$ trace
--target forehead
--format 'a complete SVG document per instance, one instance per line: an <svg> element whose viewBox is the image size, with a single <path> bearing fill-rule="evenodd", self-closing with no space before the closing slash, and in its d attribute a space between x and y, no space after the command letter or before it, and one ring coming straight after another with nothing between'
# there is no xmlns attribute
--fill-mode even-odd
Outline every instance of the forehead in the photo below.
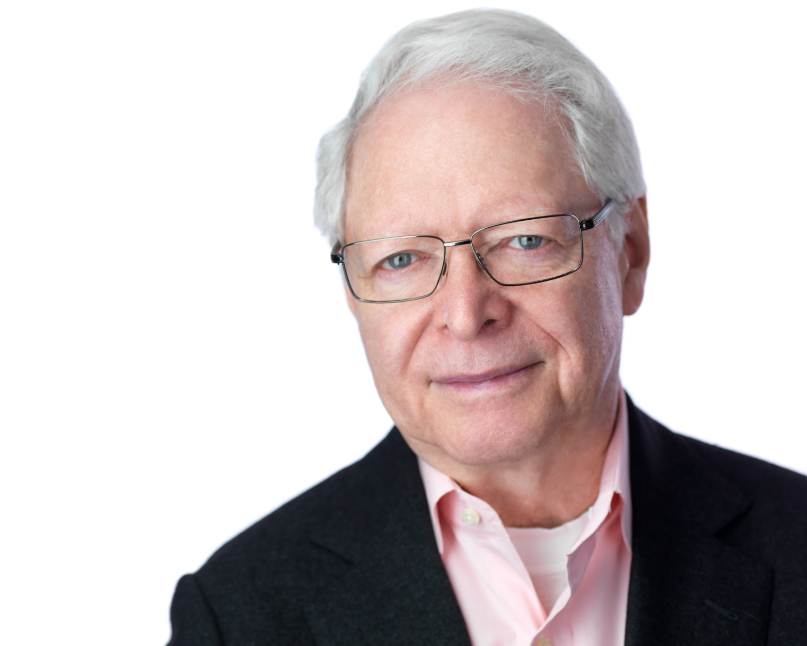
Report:
<svg viewBox="0 0 807 646"><path fill-rule="evenodd" d="M561 116L551 104L540 106L525 104L506 92L485 86L465 84L439 89L417 90L386 100L360 128L349 162L346 201L346 241L405 234L469 235L475 229L503 220L544 213L573 212L590 203L596 204L575 162Z"/></svg>

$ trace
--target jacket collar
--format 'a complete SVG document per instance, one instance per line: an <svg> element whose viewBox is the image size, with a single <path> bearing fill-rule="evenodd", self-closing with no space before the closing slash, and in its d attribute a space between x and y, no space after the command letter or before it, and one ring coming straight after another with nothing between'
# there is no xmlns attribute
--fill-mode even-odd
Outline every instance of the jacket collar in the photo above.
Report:
<svg viewBox="0 0 807 646"><path fill-rule="evenodd" d="M628 397L631 493L633 506L632 557L625 643L629 646L659 646L687 641L715 646L749 646L765 644L773 578L771 569L729 546L719 538L751 507L748 498L707 460L696 441L675 435L637 409ZM330 522L311 535L311 541L352 565L347 572L306 609L306 617L319 646L386 644L470 646L470 639L437 548L416 458L395 428L366 458L353 467L357 475L335 501L339 522Z"/></svg>
<svg viewBox="0 0 807 646"><path fill-rule="evenodd" d="M633 507L633 547L627 615L626 642L629 646L673 644L689 641L717 646L765 644L772 587L772 574L769 568L721 541L720 536L750 508L746 495L709 463L698 441L675 435L643 413L628 399Z"/></svg>
<svg viewBox="0 0 807 646"><path fill-rule="evenodd" d="M323 527L310 537L313 542L352 564L345 575L339 579L304 612L319 646L372 644L470 646L470 641L464 621L436 546L426 499L415 456L394 427L389 435L360 463L361 473L343 494L343 500L348 499L341 522Z"/></svg>

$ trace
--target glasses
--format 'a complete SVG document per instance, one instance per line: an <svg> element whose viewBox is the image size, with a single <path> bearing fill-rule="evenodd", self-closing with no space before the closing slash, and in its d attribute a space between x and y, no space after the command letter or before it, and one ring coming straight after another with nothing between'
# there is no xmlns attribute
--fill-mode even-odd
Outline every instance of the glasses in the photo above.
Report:
<svg viewBox="0 0 807 646"><path fill-rule="evenodd" d="M519 286L540 283L566 276L578 270L583 263L583 232L592 229L605 219L616 205L609 199L599 212L590 218L582 220L571 214L547 215L501 223L479 229L467 240L445 242L437 236L400 236L355 242L342 246L338 241L331 252L331 262L341 265L349 289L357 300L369 303L396 303L426 298L434 292L446 270L445 254L448 247L470 245L478 263L491 279L503 286Z"/></svg>

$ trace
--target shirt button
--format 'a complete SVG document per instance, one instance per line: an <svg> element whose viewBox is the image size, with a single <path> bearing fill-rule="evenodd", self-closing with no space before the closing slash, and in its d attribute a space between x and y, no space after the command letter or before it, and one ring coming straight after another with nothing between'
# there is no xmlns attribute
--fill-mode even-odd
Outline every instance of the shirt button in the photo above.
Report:
<svg viewBox="0 0 807 646"><path fill-rule="evenodd" d="M462 512L461 516L461 520L467 525L472 526L478 525L481 519L480 515L475 510L471 509L467 509Z"/></svg>

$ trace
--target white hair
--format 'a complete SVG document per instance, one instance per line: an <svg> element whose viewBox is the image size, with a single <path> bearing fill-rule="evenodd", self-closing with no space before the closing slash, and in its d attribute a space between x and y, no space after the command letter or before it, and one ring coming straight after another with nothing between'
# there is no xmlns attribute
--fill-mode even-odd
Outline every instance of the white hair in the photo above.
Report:
<svg viewBox="0 0 807 646"><path fill-rule="evenodd" d="M469 81L490 84L526 102L552 103L557 106L581 171L589 187L603 200L610 198L618 206L607 221L612 235L618 243L624 238L624 213L632 200L645 194L645 189L638 147L630 119L610 83L591 61L555 30L537 19L511 11L476 9L415 22L404 28L387 41L364 72L353 104L347 116L321 138L317 154L317 181L314 206L314 222L332 244L339 240L344 241L344 207L348 162L352 144L363 119L388 95L437 81L452 83Z"/></svg>

